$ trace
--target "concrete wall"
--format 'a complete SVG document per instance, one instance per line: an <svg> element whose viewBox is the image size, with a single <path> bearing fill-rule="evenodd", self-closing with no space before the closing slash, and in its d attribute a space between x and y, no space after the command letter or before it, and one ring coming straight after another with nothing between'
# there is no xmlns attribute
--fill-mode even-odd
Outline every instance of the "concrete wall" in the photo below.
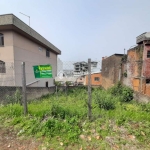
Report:
<svg viewBox="0 0 150 150"><path fill-rule="evenodd" d="M28 86L39 87L45 87L45 83L48 82L49 86L53 86L53 82L55 77L57 74L57 55L54 53L50 51L50 57L46 57L46 48L26 38L15 32L13 32L14 46L14 57L15 75L15 84L16 86L20 86L22 85L21 74L21 62L24 61L26 66L26 84L31 83L37 80L40 80ZM36 65L42 65L45 64L51 64L52 66L52 68L53 78L49 79L35 79L33 70L33 66Z"/></svg>
<svg viewBox="0 0 150 150"><path fill-rule="evenodd" d="M134 99L139 102L142 103L149 103L150 101L150 97L146 95L142 94L138 92L134 92Z"/></svg>
<svg viewBox="0 0 150 150"><path fill-rule="evenodd" d="M30 100L34 100L41 97L42 96L49 94L51 94L55 92L55 87L48 87L50 88L42 87L27 87L27 97L28 103ZM17 87L13 86L13 87L0 86L0 102L1 104L5 104L9 103L11 99L12 99L18 89L20 91L20 95L22 95L22 89L21 87Z"/></svg>

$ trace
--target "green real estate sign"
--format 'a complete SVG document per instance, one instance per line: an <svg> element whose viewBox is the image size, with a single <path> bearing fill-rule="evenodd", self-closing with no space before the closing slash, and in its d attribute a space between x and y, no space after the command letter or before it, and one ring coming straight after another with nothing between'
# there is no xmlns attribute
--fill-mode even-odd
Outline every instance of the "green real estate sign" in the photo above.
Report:
<svg viewBox="0 0 150 150"><path fill-rule="evenodd" d="M33 66L33 67L35 78L52 78L52 66L50 65L39 65L37 66Z"/></svg>

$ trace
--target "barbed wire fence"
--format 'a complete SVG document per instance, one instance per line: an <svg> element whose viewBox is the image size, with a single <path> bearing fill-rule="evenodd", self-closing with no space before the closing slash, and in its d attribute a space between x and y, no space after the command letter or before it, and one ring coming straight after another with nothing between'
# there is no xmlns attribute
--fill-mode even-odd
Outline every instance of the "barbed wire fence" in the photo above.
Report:
<svg viewBox="0 0 150 150"><path fill-rule="evenodd" d="M51 79L36 79L34 78L33 65L39 65L35 63L37 62L25 62L26 68L25 72L26 74L26 80L27 92L28 98L32 98L31 99L40 97L40 95L48 93L49 91L43 92L46 90L42 90L46 87L46 82L50 82L49 83L48 87L53 91L55 90L54 85L54 78L55 80L59 79L59 81L66 81L74 83L75 83L78 77L81 84L80 77L83 75L87 75L88 73L87 66L87 62L83 62L86 63L80 67L79 70L75 70L75 63L79 63L80 62L72 61L65 61L61 63L57 62L58 66L55 65L57 64L52 64L53 68L53 78ZM23 74L21 68L21 60L20 62L19 60L14 63L15 62L0 62L0 79L1 95L4 95L4 89L8 91L12 91L11 93L15 92L16 90L15 91L16 87L18 91L22 97L21 91L22 85L22 76ZM101 66L100 65L101 63L99 62L101 61L97 62L97 67L95 67L93 71L100 71ZM4 97L6 96L3 96L3 100L1 97L1 101L7 102L6 101ZM9 94L7 91L6 93L11 96L13 94ZM37 89L39 89L38 93L37 90ZM12 89L14 90L9 90ZM35 90L30 90L33 89Z"/></svg>
<svg viewBox="0 0 150 150"><path fill-rule="evenodd" d="M83 86L87 86L87 92L88 96L87 105L88 111L87 115L89 120L93 119L92 118L92 103L91 84L92 86L91 74L95 73L99 73L100 75L101 69L101 61L93 61L90 59L87 60L89 61L84 61L76 62L74 61L58 62L58 73L56 78L54 79L58 82L59 82L66 87L68 82L70 82L70 85L75 86L81 85ZM99 76L98 77L99 79ZM58 98L58 95L57 96Z"/></svg>
<svg viewBox="0 0 150 150"><path fill-rule="evenodd" d="M66 82L67 81L77 82L82 85L85 85L84 80L83 82L82 78L80 82L80 77L87 75L88 75L88 62L86 61L79 61L81 62L73 61L65 61L63 62L58 62L57 69L58 67L57 73L57 77L55 79L58 81L62 82L62 84ZM101 61L93 61L91 65L91 73L97 73L101 71Z"/></svg>
<svg viewBox="0 0 150 150"><path fill-rule="evenodd" d="M75 62L77 61L70 61L58 62L56 67L56 64L52 64L53 68L53 79L34 79L33 66L37 64L34 62L26 62L25 73L21 69L21 62L15 64L15 66L13 62L0 62L0 99L1 103L7 103L12 102L10 103L20 102L20 104L23 104L22 97L23 99L23 92L22 93L23 86L22 77L23 79L23 74L26 74L26 80L28 80L24 84L26 88L26 91L23 91L27 94L27 98L26 100L39 98L43 95L50 94L48 93L53 93L56 91L56 87L54 84L54 80L60 82L63 87L62 88L66 90L66 86L75 86L84 85L88 87L87 90L89 94L89 99L88 103L89 111L90 113L91 93L90 91L91 87L91 77L88 76L94 73L101 73L102 69L102 74L101 85L107 88L112 86L119 81L137 91L144 94L148 91L148 85L150 85L150 60L143 60L127 59L125 62L113 64L113 66L107 70L107 68L101 68L103 62L99 61L91 61L91 71L88 70L88 65L89 65L87 61ZM102 75L106 71L106 77ZM85 75L88 78L86 83ZM48 81L49 85L46 87Z"/></svg>

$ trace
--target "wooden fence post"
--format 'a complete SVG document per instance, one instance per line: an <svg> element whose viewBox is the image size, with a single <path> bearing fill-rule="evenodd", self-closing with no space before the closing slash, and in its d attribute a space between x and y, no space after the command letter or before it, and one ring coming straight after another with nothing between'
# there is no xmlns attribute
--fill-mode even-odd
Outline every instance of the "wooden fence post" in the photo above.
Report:
<svg viewBox="0 0 150 150"><path fill-rule="evenodd" d="M21 64L22 70L22 97L24 110L24 114L25 116L28 112L27 105L27 101L26 88L26 80L25 67L25 62L22 62L22 66Z"/></svg>
<svg viewBox="0 0 150 150"><path fill-rule="evenodd" d="M92 100L91 93L91 59L88 59L88 118L91 122L92 116L92 108L91 104Z"/></svg>

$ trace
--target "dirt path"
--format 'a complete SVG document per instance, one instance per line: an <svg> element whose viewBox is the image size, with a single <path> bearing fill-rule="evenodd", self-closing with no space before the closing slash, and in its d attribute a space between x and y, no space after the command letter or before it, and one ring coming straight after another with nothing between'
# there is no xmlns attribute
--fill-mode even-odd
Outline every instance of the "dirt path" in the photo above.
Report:
<svg viewBox="0 0 150 150"><path fill-rule="evenodd" d="M37 141L33 139L29 139L31 140L27 139L28 140L24 139L18 138L17 135L12 128L6 129L0 127L0 150L38 150L39 148L40 143Z"/></svg>

